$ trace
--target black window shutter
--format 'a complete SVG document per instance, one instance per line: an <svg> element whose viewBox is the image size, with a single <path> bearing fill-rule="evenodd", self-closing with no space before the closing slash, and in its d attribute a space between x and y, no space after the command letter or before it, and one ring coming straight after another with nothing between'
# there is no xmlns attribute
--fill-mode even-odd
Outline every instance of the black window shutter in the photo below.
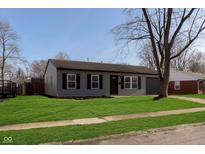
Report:
<svg viewBox="0 0 205 154"><path fill-rule="evenodd" d="M141 89L141 76L138 76L138 89Z"/></svg>
<svg viewBox="0 0 205 154"><path fill-rule="evenodd" d="M103 75L99 75L99 81L100 89L103 89Z"/></svg>
<svg viewBox="0 0 205 154"><path fill-rule="evenodd" d="M62 85L63 89L67 89L67 75L68 74L64 73L62 75Z"/></svg>
<svg viewBox="0 0 205 154"><path fill-rule="evenodd" d="M124 76L121 76L121 89L124 89Z"/></svg>
<svg viewBox="0 0 205 154"><path fill-rule="evenodd" d="M91 74L87 74L87 89L91 89Z"/></svg>
<svg viewBox="0 0 205 154"><path fill-rule="evenodd" d="M80 89L80 74L76 74L76 81L77 87L76 85L77 89Z"/></svg>

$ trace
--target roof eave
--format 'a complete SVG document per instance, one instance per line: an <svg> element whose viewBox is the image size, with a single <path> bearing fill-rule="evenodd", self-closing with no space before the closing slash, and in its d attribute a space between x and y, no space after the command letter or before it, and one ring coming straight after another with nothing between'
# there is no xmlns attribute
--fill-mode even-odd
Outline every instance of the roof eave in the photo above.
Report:
<svg viewBox="0 0 205 154"><path fill-rule="evenodd" d="M136 74L151 75L157 75L157 73L149 73L137 72L133 72L119 71L112 71L98 70L84 69L76 69L68 68L56 67L56 69L61 70L71 70L86 71L91 71L106 72L121 73L131 73Z"/></svg>

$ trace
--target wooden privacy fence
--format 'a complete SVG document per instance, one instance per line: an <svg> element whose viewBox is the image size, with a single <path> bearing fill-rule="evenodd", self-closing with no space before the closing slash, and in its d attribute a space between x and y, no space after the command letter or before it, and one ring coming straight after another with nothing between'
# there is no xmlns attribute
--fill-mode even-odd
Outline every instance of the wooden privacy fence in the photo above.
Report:
<svg viewBox="0 0 205 154"><path fill-rule="evenodd" d="M17 90L16 88L16 94L18 95L22 95L23 93L23 84L17 84L17 88L16 86Z"/></svg>
<svg viewBox="0 0 205 154"><path fill-rule="evenodd" d="M8 96L12 96L15 97L16 95L16 83L9 80L0 80L0 97L2 98L3 97L4 98Z"/></svg>
<svg viewBox="0 0 205 154"><path fill-rule="evenodd" d="M31 78L30 81L25 82L23 85L23 95L43 95L44 93L44 79L42 78Z"/></svg>

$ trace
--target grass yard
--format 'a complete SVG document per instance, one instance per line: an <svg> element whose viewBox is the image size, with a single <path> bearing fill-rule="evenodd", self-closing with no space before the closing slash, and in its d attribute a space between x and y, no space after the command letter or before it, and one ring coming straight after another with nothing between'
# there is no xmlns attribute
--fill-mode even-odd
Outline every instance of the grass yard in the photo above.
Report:
<svg viewBox="0 0 205 154"><path fill-rule="evenodd" d="M9 144L38 144L52 142L61 142L71 140L85 139L114 134L118 134L132 131L147 130L153 128L157 128L161 127L172 126L182 124L205 122L205 112L199 112L195 113L191 113L175 115L164 116L148 118L134 119L120 121L103 123L102 124L84 125L66 126L60 127L44 128L25 130L0 132L0 144L8 144L3 142L4 137L12 137L13 142Z"/></svg>
<svg viewBox="0 0 205 154"><path fill-rule="evenodd" d="M189 97L198 98L205 99L205 94L185 94L181 95L178 96L184 96Z"/></svg>
<svg viewBox="0 0 205 154"><path fill-rule="evenodd" d="M4 125L21 123L25 123L41 121L48 121L59 120L72 119L94 117L99 117L109 115L115 115L137 113L150 112L168 110L172 110L185 108L204 107L205 105L188 101L175 99L171 98L166 98L155 101L154 102L153 97L149 96L141 96L119 97L112 98L110 99L106 98L102 99L103 98L82 100L64 99L59 99L51 98L40 96L18 96L18 97L5 100L6 101L0 104L0 114L1 112L0 121L0 125Z"/></svg>

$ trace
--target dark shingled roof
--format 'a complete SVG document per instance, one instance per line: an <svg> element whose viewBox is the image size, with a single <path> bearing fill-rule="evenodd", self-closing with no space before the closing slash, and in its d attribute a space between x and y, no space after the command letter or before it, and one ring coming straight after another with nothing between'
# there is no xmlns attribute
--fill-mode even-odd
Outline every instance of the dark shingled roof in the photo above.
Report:
<svg viewBox="0 0 205 154"><path fill-rule="evenodd" d="M112 72L130 73L148 74L157 74L157 72L156 71L143 66L126 65L120 64L101 63L91 62L75 61L65 60L48 59L57 69L64 69L81 70L97 71Z"/></svg>

